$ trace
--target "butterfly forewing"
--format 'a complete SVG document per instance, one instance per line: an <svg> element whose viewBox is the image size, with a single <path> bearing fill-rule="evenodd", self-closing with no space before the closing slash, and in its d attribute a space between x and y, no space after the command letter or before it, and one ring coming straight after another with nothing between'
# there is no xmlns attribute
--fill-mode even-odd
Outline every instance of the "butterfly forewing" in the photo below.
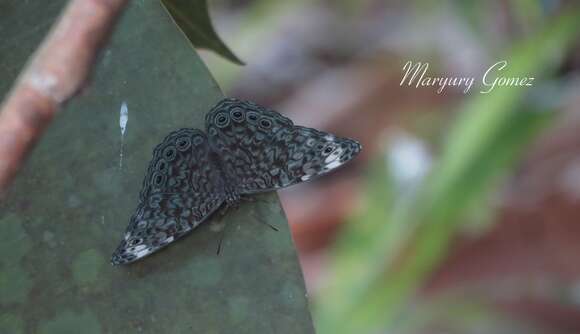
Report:
<svg viewBox="0 0 580 334"><path fill-rule="evenodd" d="M112 262L118 264L131 262L156 251L186 234L212 214L223 202L225 197L223 180L217 167L210 157L210 150L206 136L203 132L193 129L181 129L170 134L156 147L145 178L140 196L140 202L137 209L131 219L123 240L113 255Z"/></svg>
<svg viewBox="0 0 580 334"><path fill-rule="evenodd" d="M354 157L360 150L360 146L356 141L339 137L313 129L294 125L289 119L275 112L258 106L252 103L230 99L226 99L219 103L206 117L206 123L210 145L220 159L220 163L229 181L240 194L247 194L278 189L308 180L338 167Z"/></svg>

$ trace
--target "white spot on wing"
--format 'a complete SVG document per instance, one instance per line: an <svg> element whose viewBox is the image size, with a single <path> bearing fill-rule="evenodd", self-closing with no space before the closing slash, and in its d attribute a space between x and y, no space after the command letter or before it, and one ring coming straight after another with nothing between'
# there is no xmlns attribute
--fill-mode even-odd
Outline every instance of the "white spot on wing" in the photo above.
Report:
<svg viewBox="0 0 580 334"><path fill-rule="evenodd" d="M325 166L329 169L333 169L337 167L338 167L344 163L339 162L341 161L339 160L335 160Z"/></svg>
<svg viewBox="0 0 580 334"><path fill-rule="evenodd" d="M333 151L325 160L325 163L328 164L335 160L339 158L343 151L344 150L340 147L339 147Z"/></svg>
<svg viewBox="0 0 580 334"><path fill-rule="evenodd" d="M135 246L133 250L135 253L136 251L136 253L141 251L146 248L146 245L137 245L139 246Z"/></svg>
<svg viewBox="0 0 580 334"><path fill-rule="evenodd" d="M150 252L151 254L151 249L147 248L143 248L145 249L140 249L139 251L135 251L133 254L138 258L140 258L149 254ZM143 246L145 247L144 244Z"/></svg>

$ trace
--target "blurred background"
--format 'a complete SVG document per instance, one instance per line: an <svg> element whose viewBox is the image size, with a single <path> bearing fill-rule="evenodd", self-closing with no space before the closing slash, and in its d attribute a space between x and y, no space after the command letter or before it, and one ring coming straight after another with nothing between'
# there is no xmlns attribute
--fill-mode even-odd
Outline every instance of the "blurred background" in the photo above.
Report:
<svg viewBox="0 0 580 334"><path fill-rule="evenodd" d="M226 95L255 101L283 113L299 124L358 139L365 149L357 159L328 177L279 192L293 232L312 305L318 333L580 333L580 16L577 2L560 0L422 1L339 0L283 1L249 0L214 0L209 6L216 29L229 47L247 64L241 68L209 52L200 53ZM475 84L466 94L463 87L448 87L438 94L437 87L401 84L407 61L429 62L427 75L435 77L475 77ZM497 87L488 94L482 94L481 78L488 68L502 59L509 63L501 74L510 77L535 77L532 87Z"/></svg>

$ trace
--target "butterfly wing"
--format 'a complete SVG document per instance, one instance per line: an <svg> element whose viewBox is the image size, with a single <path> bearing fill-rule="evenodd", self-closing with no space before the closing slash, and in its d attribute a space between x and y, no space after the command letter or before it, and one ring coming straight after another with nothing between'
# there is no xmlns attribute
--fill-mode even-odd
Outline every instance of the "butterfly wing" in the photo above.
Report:
<svg viewBox="0 0 580 334"><path fill-rule="evenodd" d="M233 184L240 193L245 194L274 190L305 181L335 169L350 160L360 152L361 147L358 142L313 129L294 125L291 120L275 112L248 102L231 99L225 99L215 106L206 117L206 123L210 145L220 158L220 163L229 182Z"/></svg>
<svg viewBox="0 0 580 334"><path fill-rule="evenodd" d="M111 258L113 264L120 264L132 262L158 250L186 234L196 227L220 207L224 200L223 181L211 157L207 137L203 132L195 129L181 129L170 134L155 148L140 195L140 202L130 221L123 239Z"/></svg>

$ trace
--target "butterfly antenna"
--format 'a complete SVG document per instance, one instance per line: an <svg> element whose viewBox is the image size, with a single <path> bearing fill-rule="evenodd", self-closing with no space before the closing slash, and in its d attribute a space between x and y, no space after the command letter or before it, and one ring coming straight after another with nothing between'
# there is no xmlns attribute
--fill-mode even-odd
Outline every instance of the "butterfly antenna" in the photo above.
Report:
<svg viewBox="0 0 580 334"><path fill-rule="evenodd" d="M272 225L265 221L262 220L260 221L269 227L273 230L275 231L279 231L280 230L276 227Z"/></svg>

